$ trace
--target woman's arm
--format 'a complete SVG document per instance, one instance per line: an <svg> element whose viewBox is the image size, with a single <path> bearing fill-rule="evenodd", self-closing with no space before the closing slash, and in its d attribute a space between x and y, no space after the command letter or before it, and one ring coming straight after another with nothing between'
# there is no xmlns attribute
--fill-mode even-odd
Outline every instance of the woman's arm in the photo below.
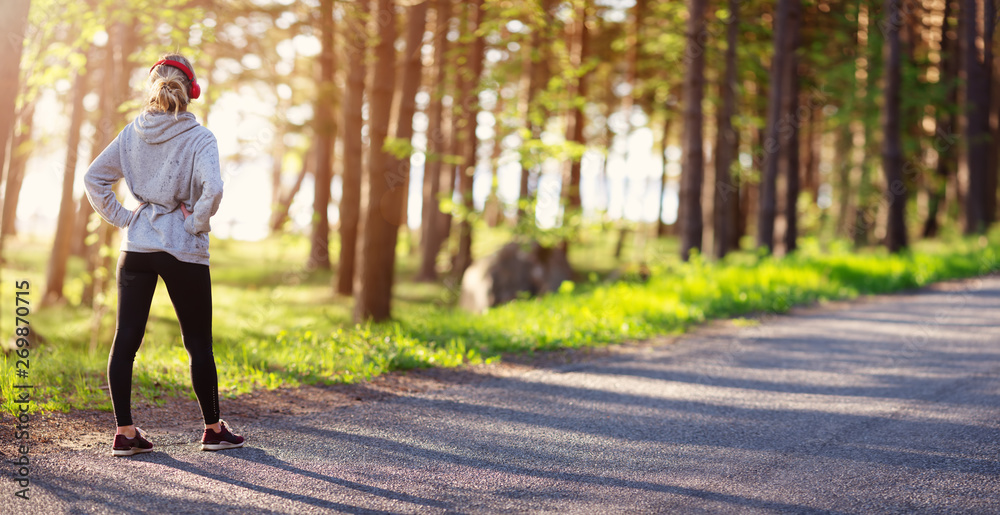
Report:
<svg viewBox="0 0 1000 515"><path fill-rule="evenodd" d="M127 227L131 221L133 212L125 209L117 199L114 192L114 186L123 176L121 165L119 147L119 135L109 145L94 161L88 169L84 177L86 193L89 200L94 209L105 221L119 228Z"/></svg>
<svg viewBox="0 0 1000 515"><path fill-rule="evenodd" d="M211 230L209 219L217 212L222 198L223 188L219 161L217 141L212 135L207 142L195 153L194 166L192 181L198 181L201 186L201 194L199 198L195 199L189 216L185 215L184 225L187 232L194 235L206 233Z"/></svg>

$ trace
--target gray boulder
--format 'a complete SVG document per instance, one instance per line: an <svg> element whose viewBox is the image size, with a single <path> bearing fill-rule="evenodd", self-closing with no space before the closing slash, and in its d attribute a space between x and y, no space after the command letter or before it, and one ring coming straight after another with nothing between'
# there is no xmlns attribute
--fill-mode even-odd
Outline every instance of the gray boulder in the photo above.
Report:
<svg viewBox="0 0 1000 515"><path fill-rule="evenodd" d="M462 279L459 305L465 310L478 313L515 299L521 295L534 296L558 290L563 281L571 280L573 275L566 254L562 249L544 247L536 242L531 242L529 250L524 250L516 241L508 244L495 253L477 260L465 271Z"/></svg>

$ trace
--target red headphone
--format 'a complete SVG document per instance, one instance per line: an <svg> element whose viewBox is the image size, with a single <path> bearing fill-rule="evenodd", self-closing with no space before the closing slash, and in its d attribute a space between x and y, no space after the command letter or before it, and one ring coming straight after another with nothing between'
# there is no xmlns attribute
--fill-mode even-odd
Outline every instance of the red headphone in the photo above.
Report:
<svg viewBox="0 0 1000 515"><path fill-rule="evenodd" d="M166 59L165 60L161 60L154 64L150 69L150 74L156 66L165 65L174 67L182 71L187 77L191 83L191 86L189 92L190 99L195 99L199 98L201 90L195 79L193 72L185 65L178 61Z"/></svg>

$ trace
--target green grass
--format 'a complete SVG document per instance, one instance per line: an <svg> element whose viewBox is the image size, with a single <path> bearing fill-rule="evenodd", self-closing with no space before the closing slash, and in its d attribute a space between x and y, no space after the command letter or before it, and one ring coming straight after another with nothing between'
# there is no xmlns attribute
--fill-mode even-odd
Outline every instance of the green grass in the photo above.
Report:
<svg viewBox="0 0 1000 515"><path fill-rule="evenodd" d="M741 251L720 262L678 262L675 241L637 238L628 250L627 263L646 262L652 277L645 282L628 270L616 283L602 279L614 268L624 266L612 258L615 234L591 230L573 245L570 258L585 280L547 297L513 302L482 315L470 315L452 308L454 293L441 285L411 282L418 261L403 233L392 323L356 325L350 321L352 301L332 294L332 272L303 270L309 243L301 237L286 236L262 242L213 241L214 340L221 395L232 396L263 388L364 380L391 370L433 366L447 367L496 359L503 353L604 345L678 332L709 319L741 316L740 324L754 324L753 314L784 311L795 305L919 287L934 281L987 274L1000 268L1000 236L918 243L912 252L891 256L879 248L856 253L838 242L824 246L806 238L799 253L779 260ZM31 349L30 382L36 385L37 409L111 408L105 385L105 367L114 329L114 305L97 319L89 308L74 307L82 290L82 262L71 261L67 305L38 309L37 302L43 289L48 242L19 241L3 271L4 311L12 312L13 280L31 281L31 327L48 341ZM187 359L171 303L161 282L155 295L147 332L134 367L133 396L155 403L170 395L192 396ZM492 251L506 240L504 232L482 230L476 242L477 256ZM10 413L15 355L4 357L3 408ZM5 335L13 334L12 317L3 316L0 330ZM106 301L116 302L113 290Z"/></svg>

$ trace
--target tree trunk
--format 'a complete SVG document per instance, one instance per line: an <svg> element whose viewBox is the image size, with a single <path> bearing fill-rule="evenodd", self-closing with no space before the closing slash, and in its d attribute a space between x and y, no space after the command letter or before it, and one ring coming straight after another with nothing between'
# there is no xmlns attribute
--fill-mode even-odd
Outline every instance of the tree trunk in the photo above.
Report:
<svg viewBox="0 0 1000 515"><path fill-rule="evenodd" d="M628 142L633 130L632 118L635 102L635 91L638 85L638 66L642 42L641 35L641 28L643 23L646 0L637 0L633 10L633 18L627 29L626 40L625 82L628 86L628 93L622 96L620 107L624 120L624 129L621 135L625 143L622 158L622 163L627 163L629 156L629 146ZM699 47L700 52L705 51Z"/></svg>
<svg viewBox="0 0 1000 515"><path fill-rule="evenodd" d="M953 173L956 160L955 136L956 122L955 112L940 105L936 110L935 134L932 140L934 148L938 155L935 175L929 180L927 213L922 232L923 238L931 238L937 236L939 228L938 214L945 199L948 180ZM956 39L948 37L948 27L953 15L952 6L954 0L946 0L944 7L943 19L940 34L942 49L940 62L941 76L947 90L945 105L950 106L957 105L958 81L958 47Z"/></svg>
<svg viewBox="0 0 1000 515"><path fill-rule="evenodd" d="M472 228L470 216L474 209L472 190L474 175L477 163L476 155L478 146L476 131L479 108L477 95L479 79L482 72L485 46L483 36L477 33L483 22L483 0L474 0L469 4L470 14L469 33L475 36L469 50L466 65L469 69L469 77L464 81L465 91L463 106L463 113L466 119L464 128L467 132L464 143L464 154L459 183L459 189L462 200L464 214L459 225L459 244L453 276L459 280L472 261L471 247L472 243Z"/></svg>
<svg viewBox="0 0 1000 515"><path fill-rule="evenodd" d="M540 126L535 121L532 110L536 94L542 85L542 47L546 41L544 37L544 25L550 23L549 13L551 6L552 0L535 0L530 3L532 8L538 7L542 13L535 13L534 21L530 40L523 43L523 50L520 103L520 111L523 117L523 126L528 132L533 140L540 136ZM521 220L525 213L525 205L529 200L529 181L531 170L535 165L533 157L526 159L527 155L522 153L517 214L517 221Z"/></svg>
<svg viewBox="0 0 1000 515"><path fill-rule="evenodd" d="M375 52L375 66L369 110L370 143L368 167L369 173L367 206L364 225L363 259L355 263L359 269L358 282L355 287L356 301L354 319L359 322L369 319L376 322L389 319L391 315L391 300L395 258L396 226L385 219L379 207L388 189L387 166L391 161L391 156L382 149L387 136L394 92L396 55L394 46L396 38L395 6L393 0L378 0L378 15L379 37Z"/></svg>
<svg viewBox="0 0 1000 515"><path fill-rule="evenodd" d="M353 12L344 19L349 24L349 33L352 37L346 48L349 68L343 110L343 123L344 129L343 156L342 198L339 208L339 225L340 247L336 292L341 295L349 296L353 294L356 272L357 244L361 214L361 186L363 170L362 129L364 125L362 107L364 96L366 67L367 39L366 25L369 8L367 1L353 3Z"/></svg>
<svg viewBox="0 0 1000 515"><path fill-rule="evenodd" d="M458 182L461 165L456 163L465 156L464 143L466 136L467 117L465 112L469 107L467 103L471 97L469 91L472 87L464 66L453 63L456 68L450 122L449 158L445 163L445 171L442 176L443 181L440 187L440 196L449 199L454 199ZM453 206L452 210L446 213L442 213L441 222L441 241L444 246L451 235L453 214L458 209ZM460 9L458 13L459 19L459 43L471 35L469 13ZM457 271L458 256L456 251L451 257L451 270L452 280L460 281L461 277ZM456 58L461 61L462 57Z"/></svg>
<svg viewBox="0 0 1000 515"><path fill-rule="evenodd" d="M837 218L836 223L836 233L841 234L847 234L850 230L852 217L851 194L850 186L852 165L850 157L852 146L852 132L846 123L835 132L834 157L832 168L837 180L836 189L837 196L836 211Z"/></svg>
<svg viewBox="0 0 1000 515"><path fill-rule="evenodd" d="M5 165L9 161L7 176L0 179L6 181L2 209L3 218L0 222L0 262L2 262L5 236L13 233L17 202L23 177L23 165L17 166L23 146L18 144L18 138L14 134L14 126L17 120L16 111L16 101L20 88L20 67L24 37L31 0L13 0L6 3L5 12L0 23L0 32L9 43L0 54L0 176L5 169ZM6 154L10 140L11 155ZM27 119L27 126L31 127L31 121Z"/></svg>
<svg viewBox="0 0 1000 515"><path fill-rule="evenodd" d="M570 113L570 118L567 127L567 140L580 144L584 144L583 130L585 122L582 103L586 100L586 74L578 77L571 96L573 106ZM578 70L583 66L587 57L587 48L588 38L586 22L588 6L586 0L578 10L574 30L575 39L571 61L571 67ZM565 194L568 215L581 209L580 186L581 160L574 158L569 162L569 179Z"/></svg>
<svg viewBox="0 0 1000 515"><path fill-rule="evenodd" d="M214 102L220 97L222 92L218 90L223 88L207 88L200 98L202 99L201 106L201 117L203 123L207 123ZM215 69L216 63L218 58L214 52L205 52L206 63L202 73L206 76L210 76L211 72Z"/></svg>
<svg viewBox="0 0 1000 515"><path fill-rule="evenodd" d="M99 87L97 93L100 94L95 124L97 130L91 143L90 159L92 163L114 138L117 131L115 120L119 100L116 96L116 50L115 43L119 38L115 37L113 28L109 33L109 39L103 49L99 67L91 65L92 73L100 73ZM87 272L81 297L81 306L94 306L96 277L95 272L98 267L100 256L98 251L102 235L106 224L100 222L87 197L82 195L78 227L82 227L79 233L77 242L82 245L81 256L87 264Z"/></svg>
<svg viewBox="0 0 1000 515"><path fill-rule="evenodd" d="M285 220L287 211L282 204L286 195L282 183L282 179L284 168L284 159L288 152L287 145L283 142L287 131L284 126L278 126L276 132L271 154L272 161L271 174L271 215L269 219L270 234L274 234L281 230ZM286 111L291 106L291 101L279 100L277 107L280 113Z"/></svg>
<svg viewBox="0 0 1000 515"><path fill-rule="evenodd" d="M764 248L769 253L774 251L774 227L776 211L776 184L778 169L780 143L779 138L779 126L784 87L781 73L789 56L791 40L785 35L789 29L789 17L792 0L779 0L774 23L774 51L771 64L768 111L766 135L763 142L764 164L761 176L758 218L758 248Z"/></svg>
<svg viewBox="0 0 1000 515"><path fill-rule="evenodd" d="M854 231L854 247L859 248L868 246L877 226L880 204L880 194L875 185L877 178L873 176L877 163L871 157L881 154L881 148L878 144L880 139L875 136L883 130L877 119L866 114L877 112L881 109L879 100L883 95L883 88L878 77L883 73L884 59L882 30L879 26L876 11L877 2L872 4L859 4L859 31L863 30L868 36L867 42L863 43L862 53L864 60L857 63L857 70L864 70L863 76L856 73L858 116L863 122L859 126L853 141L860 143L854 147L854 169L852 173L852 180L857 192L857 203L852 227ZM867 20L862 29L860 11L863 6Z"/></svg>
<svg viewBox="0 0 1000 515"><path fill-rule="evenodd" d="M4 166L8 158L6 151L8 140L12 137L16 120L16 100L20 89L19 82L21 55L30 4L30 0L12 0L5 3L4 14L0 23L0 33L8 44L3 47L4 51L0 53L0 172L4 171Z"/></svg>
<svg viewBox="0 0 1000 515"><path fill-rule="evenodd" d="M336 129L333 107L335 103L334 62L334 29L333 8L334 0L320 0L320 28L321 50L319 57L320 73L317 98L315 102L315 138L317 142L317 161L314 175L315 180L311 242L311 249L307 264L308 269L330 269L329 244L329 227L328 212L330 201L333 151Z"/></svg>
<svg viewBox="0 0 1000 515"><path fill-rule="evenodd" d="M106 62L114 63L111 74L113 78L111 89L112 101L107 115L109 122L102 129L102 137L106 137L107 146L128 122L126 115L118 109L131 97L130 79L136 63L132 56L139 44L138 27L130 21L122 21L115 24L109 35L109 41L106 50ZM113 246L118 230L110 224L102 223L99 230L98 241L90 256L88 267L88 275L92 278L93 286L94 323L96 328L93 333L95 340L99 334L100 320L109 303L104 295L109 285L114 282L115 272L113 260L114 252Z"/></svg>
<svg viewBox="0 0 1000 515"><path fill-rule="evenodd" d="M907 236L904 215L906 200L906 188L902 181L903 177L902 170L903 164L902 139L900 116L901 104L901 68L900 27L898 21L902 19L899 0L885 0L883 14L888 22L885 31L886 43L884 47L885 57L884 79L885 87L885 100L883 106L883 139L882 160L886 183L888 190L885 195L889 203L889 207L886 245L890 252L899 252L907 246Z"/></svg>
<svg viewBox="0 0 1000 515"><path fill-rule="evenodd" d="M739 189L731 171L738 149L737 134L732 124L732 117L736 115L736 99L737 77L736 50L739 31L739 0L728 0L729 18L726 22L727 26L727 45L725 55L725 72L719 86L719 95L723 102L718 114L715 165L714 204L713 202L714 244L715 256L720 259L733 249L732 244L736 218L735 214L738 210Z"/></svg>
<svg viewBox="0 0 1000 515"><path fill-rule="evenodd" d="M615 138L615 133L610 120L615 111L616 97L614 89L615 85L615 75L610 73L606 74L604 90L606 96L599 102L603 107L603 113L604 123L602 129L602 144L605 150L601 162L599 174L596 179L596 191L599 196L595 203L597 208L603 211L602 216L602 221L606 220L610 203L610 179L608 171L608 167Z"/></svg>
<svg viewBox="0 0 1000 515"><path fill-rule="evenodd" d="M407 17L406 48L399 67L402 71L397 88L399 92L399 107L396 119L394 139L410 143L413 135L413 117L416 110L415 98L421 83L421 51L429 0L424 0L409 7ZM387 164L386 178L388 190L382 199L380 207L383 217L395 226L405 226L407 219L407 205L410 171L410 153L401 159L390 155ZM393 244L398 234L393 230Z"/></svg>
<svg viewBox="0 0 1000 515"><path fill-rule="evenodd" d="M70 246L69 253L71 256L86 257L87 246L86 242L88 234L87 228L90 215L93 211L86 194L82 194L74 203L76 212L73 218L73 226L71 230Z"/></svg>
<svg viewBox="0 0 1000 515"><path fill-rule="evenodd" d="M800 188L799 150L800 146L799 127L803 121L798 116L799 99L798 60L796 53L800 40L799 30L802 9L800 0L794 0L790 6L788 26L789 49L783 71L785 83L785 118L788 122L787 138L781 142L781 155L786 164L785 201L785 216L784 251L786 255L794 252L797 247L798 228L797 224L798 218L797 204Z"/></svg>
<svg viewBox="0 0 1000 515"><path fill-rule="evenodd" d="M74 217L76 213L76 204L73 197L73 191L80 139L80 131L84 115L83 99L87 92L87 82L86 65L77 74L72 87L72 107L64 169L62 192L57 227L47 274L47 283L43 300L43 304L51 304L65 299L63 291L70 248Z"/></svg>
<svg viewBox="0 0 1000 515"><path fill-rule="evenodd" d="M668 164L666 154L666 150L668 146L669 136L673 114L671 110L668 109L664 111L663 133L661 140L661 189L659 197L659 203L657 223L657 237L661 238L666 236L669 232L668 227L663 220L663 215L664 201L666 193L668 180Z"/></svg>
<svg viewBox="0 0 1000 515"><path fill-rule="evenodd" d="M705 30L705 17L706 3L701 0L688 0L689 12L686 49L684 54L687 66L684 82L684 122L682 175L680 197L680 215L678 221L682 226L681 257L684 261L689 260L691 249L701 249L703 227L701 197L704 170L703 137L703 119L702 104L704 84L705 50L700 40Z"/></svg>
<svg viewBox="0 0 1000 515"><path fill-rule="evenodd" d="M1000 132L1000 113L996 113L991 105L991 111L998 116L986 115L986 130L989 135L987 146L989 155L988 165L984 179L984 227L989 227L996 219L998 178L998 166L1000 158L998 154L997 137ZM986 21L985 34L983 38L986 42L984 62L984 73L989 83L985 87L990 93L990 103L1000 105L993 90L998 88L996 73L994 69L993 46L993 35L997 22L995 0L983 0L984 12L983 17Z"/></svg>
<svg viewBox="0 0 1000 515"><path fill-rule="evenodd" d="M820 125L820 111L812 111L809 120L805 121L806 125L806 130L802 146L804 154L800 156L800 166L802 173L802 180L800 186L801 190L809 193L810 197L811 203L815 204L817 198L818 176L818 164L819 143L818 139L821 134L816 130ZM802 99L801 97L798 104L802 105ZM808 93L802 96L808 97Z"/></svg>
<svg viewBox="0 0 1000 515"><path fill-rule="evenodd" d="M92 234L100 226L95 226L93 232L91 229L91 222L94 218L95 212L85 193L80 196L78 203L78 210L75 216L73 232L71 243L71 255L77 256L89 261L90 253L93 249L93 241ZM96 136L92 141L91 162L96 158L107 144L100 136ZM100 140L101 146L97 147ZM83 300L90 300L86 298Z"/></svg>
<svg viewBox="0 0 1000 515"><path fill-rule="evenodd" d="M980 34L977 27L977 0L963 0L960 14L964 20L964 61L966 84L965 109L967 114L966 139L968 146L966 154L968 177L967 197L965 201L965 218L964 233L969 234L983 233L986 228L986 196L989 141L990 69L991 65L992 23L985 23L985 32ZM980 35L984 43L984 53L980 54L977 48L977 40Z"/></svg>
<svg viewBox="0 0 1000 515"><path fill-rule="evenodd" d="M739 202L736 215L735 232L732 237L732 247L735 251L741 249L741 243L744 236L747 236L751 228L750 220L752 215L757 211L755 203L759 198L756 184L741 180L739 184Z"/></svg>
<svg viewBox="0 0 1000 515"><path fill-rule="evenodd" d="M132 62L130 57L137 43L136 26L123 21L117 23L110 28L108 41L104 49L104 64L101 68L107 74L101 82L103 89L102 97L107 97L103 104L99 129L91 150L92 160L114 139L119 130L126 124L125 115L117 110L129 98L129 81ZM102 222L97 230L97 241L87 249L87 275L89 282L85 283L81 304L93 306L95 327L99 328L100 320L105 308L100 294L104 293L113 275L111 259L111 253L100 252L102 248L110 248L117 229L109 224ZM95 331L92 342L96 342L97 335Z"/></svg>
<svg viewBox="0 0 1000 515"><path fill-rule="evenodd" d="M105 45L99 62L100 66L91 65L91 72L100 79L95 81L99 85L94 91L99 95L98 108L92 124L97 128L91 141L90 162L94 161L115 136L114 110L118 107L114 105L114 78L115 62L114 47L109 40ZM98 234L102 224L91 222L98 218L85 193L81 198L74 231L73 254L81 257L89 264L93 258L93 253L97 250L96 242L99 238ZM83 292L80 305L89 306L93 305L93 277L88 273L85 277Z"/></svg>
<svg viewBox="0 0 1000 515"><path fill-rule="evenodd" d="M103 253L99 249L107 249L111 251L117 229L110 224L102 223L97 232L98 239L90 253L90 259L87 263L91 282L88 290L85 286L81 304L90 305L95 308L95 315L104 309L99 294L104 294L115 275L112 269L112 256L111 252Z"/></svg>
<svg viewBox="0 0 1000 515"><path fill-rule="evenodd" d="M494 120L494 127L493 146L490 158L490 190L484 203L483 216L488 227L494 228L500 225L503 215L503 206L498 194L498 169L503 148L502 144L503 140L510 132L500 125L505 104L503 97L498 94L492 112Z"/></svg>
<svg viewBox="0 0 1000 515"><path fill-rule="evenodd" d="M271 191L271 207L272 211L271 218L272 221L277 218L277 212L280 208L280 204L283 197L281 177L282 179L283 163L287 149L283 141L284 134L279 131L276 135L274 146L272 150ZM279 104L278 109L284 109Z"/></svg>
<svg viewBox="0 0 1000 515"><path fill-rule="evenodd" d="M530 44L525 43L525 54L522 84L528 83L522 87L521 112L524 117L524 128L528 130L532 139L539 139L547 116L545 106L535 106L535 98L539 90L546 87L549 77L549 67L548 60L550 56L551 28L554 23L553 10L558 6L554 0L540 0L540 13L536 13L532 29ZM522 220L525 213L525 204L530 202L529 181L533 168L540 167L542 163L535 163L536 156L525 159L526 155L522 154L517 220ZM535 8L537 0L533 0L531 4ZM529 222L534 224L534 219Z"/></svg>
<svg viewBox="0 0 1000 515"><path fill-rule="evenodd" d="M428 109L427 156L424 167L424 183L421 230L421 267L416 280L432 281L437 279L436 262L443 239L442 230L443 215L439 207L439 194L441 190L443 164L446 136L443 129L443 99L446 89L446 85L448 41L447 36L451 18L451 0L437 0L435 8L434 70L435 80L430 89L432 93Z"/></svg>
<svg viewBox="0 0 1000 515"><path fill-rule="evenodd" d="M299 191L306 175L316 167L316 141L313 146L309 148L301 158L301 167L292 186L286 191L279 191L279 197L274 206L270 223L270 232L274 234L279 232L285 223L289 216L291 205Z"/></svg>
<svg viewBox="0 0 1000 515"><path fill-rule="evenodd" d="M32 136L35 102L32 102L23 108L19 116L19 130L13 135L11 143L11 150L4 193L4 198L2 215L3 219L0 229L0 249L4 248L2 241L8 236L16 234L16 212L19 201L19 197L24 178L25 167L32 148Z"/></svg>

